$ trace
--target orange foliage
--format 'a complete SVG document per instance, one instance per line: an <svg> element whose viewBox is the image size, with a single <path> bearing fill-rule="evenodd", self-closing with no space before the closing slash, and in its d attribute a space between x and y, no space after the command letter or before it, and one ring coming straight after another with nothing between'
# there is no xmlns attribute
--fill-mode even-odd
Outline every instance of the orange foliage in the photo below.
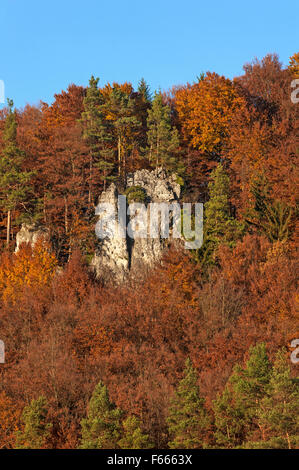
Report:
<svg viewBox="0 0 299 470"><path fill-rule="evenodd" d="M215 152L219 153L223 144L229 133L229 127L231 119L237 109L244 104L243 100L239 94L236 86L228 79L221 77L214 73L207 73L204 79L192 85L188 85L178 90L175 95L175 104L184 139L188 142L190 146L201 151L210 153Z"/></svg>
<svg viewBox="0 0 299 470"><path fill-rule="evenodd" d="M0 280L0 294L4 301L10 300L14 302L18 301L24 288L31 288L38 290L48 285L52 279L55 273L57 265L57 261L55 255L51 252L49 247L41 240L35 244L34 249L29 245L23 245L18 252L11 255L7 253L4 254L1 261Z"/></svg>
<svg viewBox="0 0 299 470"><path fill-rule="evenodd" d="M4 392L0 392L0 449L10 449L14 447L15 442L15 438L14 433L19 429L20 425L20 417L23 410Z"/></svg>

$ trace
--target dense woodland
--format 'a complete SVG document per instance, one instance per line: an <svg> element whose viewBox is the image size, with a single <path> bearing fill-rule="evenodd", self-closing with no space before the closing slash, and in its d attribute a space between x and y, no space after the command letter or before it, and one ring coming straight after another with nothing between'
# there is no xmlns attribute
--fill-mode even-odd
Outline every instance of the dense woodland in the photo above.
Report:
<svg viewBox="0 0 299 470"><path fill-rule="evenodd" d="M292 448L299 447L299 416L298 366L290 361L290 342L299 336L299 325L296 252L298 235L298 129L299 105L291 101L291 81L299 77L299 53L295 53L286 68L273 53L245 65L243 75L232 80L209 72L201 74L194 83L152 93L144 78L135 91L130 83L102 85L99 79L91 77L88 88L72 84L55 97L54 103L15 109L11 100L0 116L0 339L5 342L6 362L0 365L0 448ZM185 201L204 202L204 243L201 249L190 251L168 245L162 264L120 285L94 277L88 265L96 247L94 208L99 195L113 180L121 189L128 173L139 169L158 167L175 172ZM39 242L33 247L25 245L15 254L15 236L23 221L48 227L52 243Z"/></svg>

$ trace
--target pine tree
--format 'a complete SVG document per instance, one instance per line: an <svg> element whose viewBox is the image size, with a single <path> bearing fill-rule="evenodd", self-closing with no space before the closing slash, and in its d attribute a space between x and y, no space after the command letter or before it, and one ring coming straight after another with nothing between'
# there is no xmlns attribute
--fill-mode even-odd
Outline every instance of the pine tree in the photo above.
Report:
<svg viewBox="0 0 299 470"><path fill-rule="evenodd" d="M144 78L141 78L138 85L138 93L140 93L146 103L151 103L152 99L152 98L149 85L147 83Z"/></svg>
<svg viewBox="0 0 299 470"><path fill-rule="evenodd" d="M89 403L87 418L81 420L82 436L80 448L96 449L111 448L116 448L120 438L121 428L121 423L122 411L115 406L110 400L107 388L101 381L95 388Z"/></svg>
<svg viewBox="0 0 299 470"><path fill-rule="evenodd" d="M122 438L118 443L121 449L148 449L153 447L153 445L150 441L148 435L142 433L140 421L136 416L129 416L122 422L123 428L123 434Z"/></svg>
<svg viewBox="0 0 299 470"><path fill-rule="evenodd" d="M288 354L286 350L282 349L277 352L269 383L266 390L267 394L263 399L258 410L258 414L260 425L267 430L267 433L270 438L264 446L269 447L278 448L285 447L290 449L299 445L299 386L297 381L291 378L290 371L290 366L287 359Z"/></svg>
<svg viewBox="0 0 299 470"><path fill-rule="evenodd" d="M257 431L263 435L264 430L257 419L259 402L265 397L266 392L266 388L270 380L271 366L264 343L260 343L255 346L250 348L250 356L244 369L237 364L222 394L214 402L214 407L216 431L215 435L218 443L225 447L235 447L241 445L250 437L252 433Z"/></svg>
<svg viewBox="0 0 299 470"><path fill-rule="evenodd" d="M210 422L206 411L204 407L204 399L201 398L199 388L197 384L197 375L189 358L186 362L186 367L184 371L184 377L179 384L171 401L168 420L167 418L169 432L171 439L169 443L170 448L188 449L197 448L202 448L205 434Z"/></svg>
<svg viewBox="0 0 299 470"><path fill-rule="evenodd" d="M255 200L254 208L250 210L247 218L247 222L252 225L255 225L260 231L266 235L271 242L280 241L285 241L289 238L291 221L293 213L291 208L282 201L275 199L277 200L271 201L268 183L266 178L264 175L260 175L252 182L251 191Z"/></svg>
<svg viewBox="0 0 299 470"><path fill-rule="evenodd" d="M132 154L133 149L137 147L138 137L142 127L142 123L137 115L136 105L136 101L132 93L130 94L119 87L115 85L111 90L107 98L103 107L105 109L106 119L110 124L112 129L113 141L116 147L118 166L118 176L122 176L125 177L128 157Z"/></svg>
<svg viewBox="0 0 299 470"><path fill-rule="evenodd" d="M33 172L28 172L23 170L22 166L25 156L23 152L17 147L17 126L16 111L13 111L13 100L8 100L9 111L5 122L5 126L3 134L4 147L0 155L0 208L7 213L7 246L9 243L10 239L12 212L22 203L24 208L26 205L26 200L31 189L29 183L33 175Z"/></svg>
<svg viewBox="0 0 299 470"><path fill-rule="evenodd" d="M152 107L148 111L148 116L147 123L148 129L147 136L148 146L147 151L149 160L156 168L160 166L167 169L176 170L179 165L177 156L179 145L179 137L177 129L171 125L171 112L169 106L163 104L162 94L160 92L155 94L154 98L152 102Z"/></svg>
<svg viewBox="0 0 299 470"><path fill-rule="evenodd" d="M113 155L113 150L111 150L111 127L105 117L103 110L104 101L98 88L99 79L92 76L89 83L84 100L84 111L82 114L81 123L83 127L83 136L88 143L90 149L89 158L89 204L92 204L93 194L93 188L96 184L98 180L103 180L105 189L107 181L113 179L112 173L114 168Z"/></svg>
<svg viewBox="0 0 299 470"><path fill-rule="evenodd" d="M203 246L199 252L199 257L203 264L209 265L216 263L216 250L221 243L226 244L230 246L234 246L236 240L240 238L245 226L231 216L229 200L229 178L224 169L221 163L211 172L211 180L209 184L209 190L210 200L205 204L204 217L204 241Z"/></svg>
<svg viewBox="0 0 299 470"><path fill-rule="evenodd" d="M23 409L22 419L24 426L23 430L16 432L16 448L21 449L38 449L45 448L47 441L50 436L50 431L52 427L52 423L47 422L47 400L42 396L36 400L32 400L30 404Z"/></svg>

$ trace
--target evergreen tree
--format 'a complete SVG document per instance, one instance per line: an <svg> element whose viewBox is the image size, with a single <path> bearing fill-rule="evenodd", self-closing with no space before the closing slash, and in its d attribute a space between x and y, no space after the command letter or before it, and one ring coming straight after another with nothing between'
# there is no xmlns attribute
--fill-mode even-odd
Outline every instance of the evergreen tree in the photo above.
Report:
<svg viewBox="0 0 299 470"><path fill-rule="evenodd" d="M95 388L90 401L88 411L87 417L81 421L82 435L80 448L96 449L111 448L116 448L120 438L121 428L121 423L122 411L119 409L110 401L108 391L105 385L101 381Z"/></svg>
<svg viewBox="0 0 299 470"><path fill-rule="evenodd" d="M169 432L171 439L169 443L170 448L186 449L203 448L203 440L207 429L210 423L209 418L204 407L204 399L201 398L199 388L197 384L197 375L189 358L186 362L186 367L184 371L184 377L179 384L171 401L168 420L167 418Z"/></svg>
<svg viewBox="0 0 299 470"><path fill-rule="evenodd" d="M137 116L136 103L135 98L117 86L114 86L104 106L106 110L106 118L110 123L117 149L118 171L118 175L125 177L126 173L127 161L130 150L132 154L132 150L137 146L138 137L142 127L142 124L140 120Z"/></svg>
<svg viewBox="0 0 299 470"><path fill-rule="evenodd" d="M263 398L258 411L258 415L260 426L266 429L266 433L270 438L264 446L267 447L288 448L297 447L299 443L299 386L297 381L291 378L290 371L290 366L287 359L288 354L286 350L282 349L277 352L269 383L266 390L267 395Z"/></svg>
<svg viewBox="0 0 299 470"><path fill-rule="evenodd" d="M154 98L152 102L152 107L148 111L148 116L147 123L148 129L147 136L148 146L147 151L149 160L156 168L160 166L167 169L178 170L179 164L177 157L179 145L179 137L177 129L171 125L171 112L169 106L163 104L162 94L160 92L155 94Z"/></svg>
<svg viewBox="0 0 299 470"><path fill-rule="evenodd" d="M144 78L141 78L138 85L138 93L140 93L142 95L143 99L146 103L151 103L152 99L152 98L149 85L146 82Z"/></svg>
<svg viewBox="0 0 299 470"><path fill-rule="evenodd" d="M270 379L271 365L267 355L264 343L260 343L255 346L250 348L250 356L244 369L237 364L221 396L218 396L214 403L214 407L216 431L215 435L218 443L225 447L235 447L242 444L256 431L263 433L264 429L259 426L258 415L258 407L261 400L265 397L266 389Z"/></svg>
<svg viewBox="0 0 299 470"><path fill-rule="evenodd" d="M122 439L118 442L120 448L127 449L148 449L153 447L153 445L150 441L148 435L142 433L140 422L138 418L134 416L129 416L123 422L123 434Z"/></svg>
<svg viewBox="0 0 299 470"><path fill-rule="evenodd" d="M251 190L255 200L254 208L249 211L247 221L248 223L256 226L260 231L266 235L271 242L280 241L285 241L289 238L290 232L290 227L293 213L291 208L282 201L276 199L273 202L270 197L268 183L266 177L262 174L257 177L252 183Z"/></svg>
<svg viewBox="0 0 299 470"><path fill-rule="evenodd" d="M224 243L234 247L235 242L241 235L244 230L244 226L238 221L231 216L229 200L229 178L224 169L221 163L211 172L211 180L208 186L209 190L210 200L205 204L204 217L204 243L198 254L203 264L209 265L216 263L216 250L220 244Z"/></svg>
<svg viewBox="0 0 299 470"><path fill-rule="evenodd" d="M97 183L98 179L104 181L104 190L108 181L114 178L111 175L114 169L113 154L113 150L111 150L111 131L109 123L105 118L103 111L103 107L104 101L98 88L99 79L92 76L89 83L84 100L84 111L82 114L81 123L83 127L83 136L88 143L90 149L89 158L89 204L92 204L93 194L93 188Z"/></svg>
<svg viewBox="0 0 299 470"><path fill-rule="evenodd" d="M22 165L24 161L25 155L17 146L17 126L16 111L13 111L13 100L8 100L9 111L5 121L5 125L3 135L4 147L0 155L0 209L7 213L7 244L9 244L10 238L12 213L22 202L22 208L26 207L26 200L30 191L30 181L34 173L25 171L23 170Z"/></svg>
<svg viewBox="0 0 299 470"><path fill-rule="evenodd" d="M22 420L24 424L24 429L16 432L16 448L21 449L38 449L45 448L47 441L50 436L50 431L52 427L52 423L47 422L47 400L42 396L36 400L32 400L30 404L23 409Z"/></svg>

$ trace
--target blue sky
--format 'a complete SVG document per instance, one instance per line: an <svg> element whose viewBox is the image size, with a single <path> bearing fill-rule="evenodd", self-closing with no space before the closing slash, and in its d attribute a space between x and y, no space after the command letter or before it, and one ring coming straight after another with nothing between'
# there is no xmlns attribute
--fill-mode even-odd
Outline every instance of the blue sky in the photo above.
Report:
<svg viewBox="0 0 299 470"><path fill-rule="evenodd" d="M242 65L255 57L262 58L267 52L277 52L282 62L287 65L289 56L299 50L299 30L298 26L299 0L252 0L248 2L231 0L152 0L148 2L133 0L116 0L112 1L92 0L0 0L0 25L1 46L0 79L4 80L6 97L13 98L17 107L22 107L27 103L36 104L41 100L52 103L54 93L59 93L71 83L86 86L91 75L99 76L101 86L108 81L131 81L135 87L143 75L153 90L193 81L200 72L210 70L231 78L242 73Z"/></svg>

